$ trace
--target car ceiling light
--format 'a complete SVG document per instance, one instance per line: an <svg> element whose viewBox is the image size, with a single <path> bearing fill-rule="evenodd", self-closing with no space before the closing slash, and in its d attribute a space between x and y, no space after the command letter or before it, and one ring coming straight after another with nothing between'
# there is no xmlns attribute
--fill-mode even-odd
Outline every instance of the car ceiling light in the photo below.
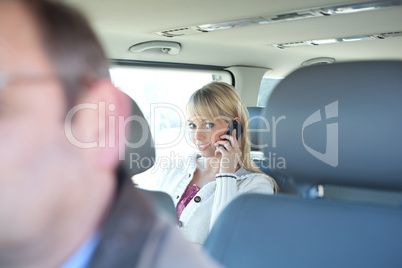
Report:
<svg viewBox="0 0 402 268"><path fill-rule="evenodd" d="M270 45L272 46L279 49L283 49L287 48L305 46L315 46L329 44L347 42L361 41L374 40L380 40L397 37L402 37L402 31L397 31L399 32L394 32L374 34L364 35L359 36L345 37L326 39L311 40L291 42L276 44Z"/></svg>
<svg viewBox="0 0 402 268"><path fill-rule="evenodd" d="M143 52L147 50L156 49L160 49L161 52L166 53L170 55L176 55L180 53L181 47L180 43L173 42L167 41L150 41L148 42L147 42L136 44L130 47L129 50L130 51L135 53L139 53Z"/></svg>
<svg viewBox="0 0 402 268"><path fill-rule="evenodd" d="M344 42L348 42L361 41L370 40L377 39L373 36L375 35L362 35L364 36L359 36L349 37L341 38L341 41Z"/></svg>
<svg viewBox="0 0 402 268"><path fill-rule="evenodd" d="M340 41L337 39L323 39L319 40L316 40L308 41L315 45L327 44L336 43Z"/></svg>
<svg viewBox="0 0 402 268"><path fill-rule="evenodd" d="M235 20L218 23L212 24L208 24L197 26L196 26L198 30L205 32L228 29L236 27L240 27L249 25L259 23L265 19L258 17L254 17L256 18L251 18L240 20Z"/></svg>
<svg viewBox="0 0 402 268"><path fill-rule="evenodd" d="M207 24L170 29L154 33L158 35L168 37L175 37L200 33L213 32L211 31L223 30L240 27L251 25L260 25L288 21L304 19L316 17L330 16L353 13L377 10L394 7L402 5L402 0L386 0L382 1L374 1L336 6L322 7L307 9L292 11L280 14L271 14L254 17Z"/></svg>
<svg viewBox="0 0 402 268"><path fill-rule="evenodd" d="M335 62L335 60L334 58L326 57L318 57L320 58L315 58L304 61L301 65L303 66L320 65L330 64Z"/></svg>
<svg viewBox="0 0 402 268"><path fill-rule="evenodd" d="M370 2L367 2L348 5L343 5L324 8L322 8L322 11L329 15L340 14L345 14L352 13L369 11L382 9L399 5L401 5L400 1L374 1Z"/></svg>

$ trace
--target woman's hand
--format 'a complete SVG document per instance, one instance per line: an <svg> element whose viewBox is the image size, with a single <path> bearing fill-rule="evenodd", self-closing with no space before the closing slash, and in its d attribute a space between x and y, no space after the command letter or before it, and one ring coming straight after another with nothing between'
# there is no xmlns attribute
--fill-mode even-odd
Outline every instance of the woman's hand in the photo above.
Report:
<svg viewBox="0 0 402 268"><path fill-rule="evenodd" d="M215 155L216 157L219 153L222 155L220 164L220 168L219 173L235 173L237 169L241 154L242 154L237 141L236 136L236 129L234 129L231 135L225 134L219 137L223 140L218 141L214 144L216 148Z"/></svg>

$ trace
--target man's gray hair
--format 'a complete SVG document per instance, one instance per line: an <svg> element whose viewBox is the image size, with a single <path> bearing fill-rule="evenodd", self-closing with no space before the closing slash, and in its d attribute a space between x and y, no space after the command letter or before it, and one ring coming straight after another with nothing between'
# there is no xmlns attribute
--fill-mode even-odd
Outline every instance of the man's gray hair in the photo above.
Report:
<svg viewBox="0 0 402 268"><path fill-rule="evenodd" d="M98 80L110 77L109 72L109 64L101 45L86 19L79 11L60 2L45 0L19 0L28 7L38 25L38 28L43 46L65 90L69 108L74 105L79 95L81 90Z"/></svg>

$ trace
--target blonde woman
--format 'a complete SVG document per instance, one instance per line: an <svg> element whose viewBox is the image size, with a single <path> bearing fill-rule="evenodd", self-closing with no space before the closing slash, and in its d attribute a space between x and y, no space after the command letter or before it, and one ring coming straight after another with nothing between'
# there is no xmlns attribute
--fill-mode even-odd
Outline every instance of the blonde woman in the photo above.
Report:
<svg viewBox="0 0 402 268"><path fill-rule="evenodd" d="M197 149L197 154L192 154L186 159L179 160L171 164L173 168L164 170L158 180L159 187L170 194L174 201L178 216L178 224L183 233L191 242L202 245L205 241L214 222L221 211L234 197L246 193L258 193L273 194L277 187L275 180L261 172L255 165L250 156L250 149L249 118L248 113L234 87L228 84L220 82L213 82L196 91L189 99L186 109L190 139ZM226 133L235 126L231 134Z"/></svg>

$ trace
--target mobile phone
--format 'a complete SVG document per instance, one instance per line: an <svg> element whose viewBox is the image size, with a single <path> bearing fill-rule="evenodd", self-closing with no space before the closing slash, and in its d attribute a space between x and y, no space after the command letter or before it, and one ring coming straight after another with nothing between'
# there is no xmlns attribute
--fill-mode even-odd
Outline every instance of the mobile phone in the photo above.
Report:
<svg viewBox="0 0 402 268"><path fill-rule="evenodd" d="M226 135L230 135L231 136L234 129L236 129L236 139L238 140L241 134L242 130L242 128L240 124L235 120L234 119L229 127L228 132L227 130Z"/></svg>
<svg viewBox="0 0 402 268"><path fill-rule="evenodd" d="M229 127L228 132L227 130L226 135L230 135L231 136L234 129L236 129L236 139L238 140L242 132L242 129L241 124L240 124L235 120L233 120ZM230 141L228 140L230 144L231 145ZM226 140L228 139L224 139L222 140ZM220 145L220 146L224 147L221 145Z"/></svg>

